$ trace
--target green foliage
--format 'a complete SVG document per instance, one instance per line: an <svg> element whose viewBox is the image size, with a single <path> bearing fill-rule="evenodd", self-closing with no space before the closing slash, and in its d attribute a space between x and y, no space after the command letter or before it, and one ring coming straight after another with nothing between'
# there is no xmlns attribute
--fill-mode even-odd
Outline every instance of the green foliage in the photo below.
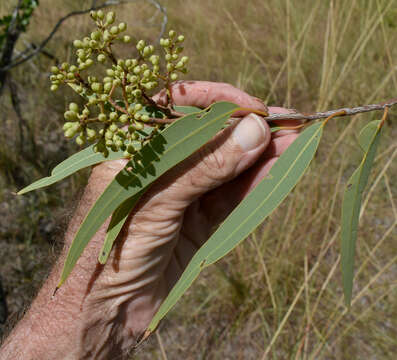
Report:
<svg viewBox="0 0 397 360"><path fill-rule="evenodd" d="M343 286L346 306L350 307L353 284L355 250L361 205L362 195L367 183L380 139L381 130L383 123L380 121L373 121L364 127L359 136L359 144L361 149L364 153L361 163L349 180L345 192L342 205L341 232L342 245L341 246L341 258L343 281Z"/></svg>
<svg viewBox="0 0 397 360"><path fill-rule="evenodd" d="M160 321L169 311L186 291L197 277L202 269L212 264L222 258L243 240L268 216L275 210L295 186L309 165L316 152L323 132L324 122L320 122L307 128L281 156L271 169L269 173L226 219L217 230L197 252L194 256L178 281L159 309L148 328L148 332L154 331Z"/></svg>
<svg viewBox="0 0 397 360"><path fill-rule="evenodd" d="M39 4L39 0L23 0L20 5L19 10L16 15L15 20L15 26L17 30L21 32L25 32L30 22L31 17L35 9ZM0 20L0 52L5 42L6 38L13 20L13 14L3 16Z"/></svg>

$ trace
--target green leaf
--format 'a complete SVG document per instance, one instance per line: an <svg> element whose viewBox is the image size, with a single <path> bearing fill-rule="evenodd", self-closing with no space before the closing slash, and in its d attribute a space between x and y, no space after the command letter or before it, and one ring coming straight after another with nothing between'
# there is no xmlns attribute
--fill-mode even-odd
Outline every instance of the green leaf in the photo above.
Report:
<svg viewBox="0 0 397 360"><path fill-rule="evenodd" d="M21 195L31 191L51 185L84 168L94 165L103 161L114 160L123 158L123 151L114 152L110 150L107 159L100 153L95 153L93 150L93 145L92 145L73 155L68 158L54 168L51 173L51 176L43 178L31 184L18 192L17 194Z"/></svg>
<svg viewBox="0 0 397 360"><path fill-rule="evenodd" d="M137 153L124 169L119 172L93 206L81 225L69 250L58 287L66 280L87 244L107 218L126 200L144 189L168 170L193 153L207 142L220 130L231 114L239 108L236 104L225 102L214 103L207 111L191 114L179 119L169 126L161 133L156 136Z"/></svg>
<svg viewBox="0 0 397 360"><path fill-rule="evenodd" d="M187 114L191 114L196 113L201 111L203 110L197 107L189 106L175 106L175 110L182 113Z"/></svg>
<svg viewBox="0 0 397 360"><path fill-rule="evenodd" d="M104 243L100 253L98 259L101 264L105 264L108 258L114 243L130 213L139 199L142 194L139 194L127 200L118 207L113 214L109 225L106 234ZM196 107L188 106L176 106L175 109L177 111L186 114L191 114L203 111L201 109Z"/></svg>
<svg viewBox="0 0 397 360"><path fill-rule="evenodd" d="M354 271L354 263L357 234L362 197L363 192L367 184L369 176L380 138L381 128L381 121L373 121L366 126L361 132L359 136L359 143L364 155L360 165L355 171L349 180L344 195L342 206L341 233L341 259L343 286L345 300L346 306L350 307L352 294Z"/></svg>
<svg viewBox="0 0 397 360"><path fill-rule="evenodd" d="M249 195L245 198L194 256L182 275L163 303L147 329L148 334L155 330L161 320L170 310L189 287L204 267L208 266L223 257L242 241L276 209L295 186L311 162L318 147L322 134L324 122L319 122L306 129L285 151L271 169L267 177L260 182Z"/></svg>
<svg viewBox="0 0 397 360"><path fill-rule="evenodd" d="M132 197L123 202L114 212L107 230L104 243L100 252L98 259L101 264L105 264L107 260L112 249L113 244L120 232L130 213L146 189L145 189Z"/></svg>

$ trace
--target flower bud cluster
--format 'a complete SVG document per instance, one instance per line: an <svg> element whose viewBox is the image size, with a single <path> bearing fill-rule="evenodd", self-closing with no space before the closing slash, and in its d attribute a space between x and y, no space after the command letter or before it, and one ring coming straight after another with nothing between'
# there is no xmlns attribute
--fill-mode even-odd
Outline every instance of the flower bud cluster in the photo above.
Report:
<svg viewBox="0 0 397 360"><path fill-rule="evenodd" d="M117 59L112 50L112 46L117 40L126 43L131 42L131 36L121 34L127 29L127 25L122 22L115 26L116 17L114 12L105 13L100 10L91 12L91 18L96 22L96 29L87 36L80 40L76 40L72 43L76 49L77 65L64 63L59 67L54 66L51 70L51 90L56 91L60 84L67 84L85 99L85 104L79 107L76 103L70 103L68 109L64 114L65 122L63 129L65 136L70 139L75 138L76 143L81 146L87 143L95 143L94 150L107 156L109 150L116 151L122 150L129 157L136 152L137 144L141 145L149 139L142 130L147 126L154 126L156 131L164 127L164 123L156 123L151 113L147 111L147 107L155 105L150 96L162 81L164 87L168 88L171 81L177 80L178 72L185 73L188 60L187 56L181 56L184 37L171 30L169 34L169 38L161 39L160 44L164 51L162 56L156 54L154 45L148 44L143 40L139 40L136 45L136 57L124 59ZM83 76L83 71L93 66L96 62L104 66L103 78L91 75ZM161 65L165 63L166 71L162 73ZM157 108L157 114L162 111L167 108Z"/></svg>
<svg viewBox="0 0 397 360"><path fill-rule="evenodd" d="M183 35L178 36L174 30L169 31L169 38L164 38L160 39L160 45L164 48L165 52L166 68L171 81L176 81L178 78L178 71L184 74L188 72L186 66L189 60L187 56L180 56L184 49L182 45L185 39Z"/></svg>

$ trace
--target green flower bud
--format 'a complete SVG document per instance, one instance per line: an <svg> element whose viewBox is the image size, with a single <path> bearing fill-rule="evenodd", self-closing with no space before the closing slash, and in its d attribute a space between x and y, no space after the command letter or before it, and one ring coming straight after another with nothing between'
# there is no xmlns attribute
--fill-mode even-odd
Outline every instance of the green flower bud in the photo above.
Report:
<svg viewBox="0 0 397 360"><path fill-rule="evenodd" d="M177 69L180 69L184 67L184 63L180 61L175 65L176 70Z"/></svg>
<svg viewBox="0 0 397 360"><path fill-rule="evenodd" d="M69 121L74 121L78 120L77 113L73 111L69 111L71 110L64 112L64 118Z"/></svg>
<svg viewBox="0 0 397 360"><path fill-rule="evenodd" d="M113 140L111 139L106 139L105 144L107 145L105 146L112 147L114 145L113 142Z"/></svg>
<svg viewBox="0 0 397 360"><path fill-rule="evenodd" d="M114 70L110 69L107 69L106 72L108 76L113 77L115 76L115 74Z"/></svg>
<svg viewBox="0 0 397 360"><path fill-rule="evenodd" d="M154 47L151 45L147 46L145 46L143 50L143 56L147 57L148 56L152 55L153 51L154 51Z"/></svg>
<svg viewBox="0 0 397 360"><path fill-rule="evenodd" d="M127 24L123 22L119 24L118 27L119 31L125 31L127 28Z"/></svg>
<svg viewBox="0 0 397 360"><path fill-rule="evenodd" d="M128 85L125 87L125 91L128 93L131 93L134 89L134 87L130 85Z"/></svg>
<svg viewBox="0 0 397 360"><path fill-rule="evenodd" d="M108 99L108 95L107 94L104 94L100 95L100 100L104 102L106 102Z"/></svg>
<svg viewBox="0 0 397 360"><path fill-rule="evenodd" d="M186 38L182 35L179 35L177 39L178 42L182 43L185 39Z"/></svg>
<svg viewBox="0 0 397 360"><path fill-rule="evenodd" d="M182 52L184 48L182 47L178 47L175 49L175 53L181 53Z"/></svg>
<svg viewBox="0 0 397 360"><path fill-rule="evenodd" d="M174 30L170 30L168 35L169 35L170 38L174 38L176 36L176 32Z"/></svg>
<svg viewBox="0 0 397 360"><path fill-rule="evenodd" d="M79 49L83 47L83 42L80 40L74 40L73 45L74 47Z"/></svg>
<svg viewBox="0 0 397 360"><path fill-rule="evenodd" d="M93 61L92 59L87 59L84 64L85 64L85 68L92 66L94 62Z"/></svg>
<svg viewBox="0 0 397 360"><path fill-rule="evenodd" d="M139 122L135 122L133 125L136 130L142 130L144 129L144 125L143 124Z"/></svg>
<svg viewBox="0 0 397 360"><path fill-rule="evenodd" d="M153 67L153 71L154 73L158 73L160 69L159 65L154 65Z"/></svg>
<svg viewBox="0 0 397 360"><path fill-rule="evenodd" d="M81 146L85 144L85 137L81 135L80 135L75 139L77 140L75 140L78 145Z"/></svg>
<svg viewBox="0 0 397 360"><path fill-rule="evenodd" d="M105 134L105 139L108 140L112 140L114 135L113 132L112 132L108 130L107 130Z"/></svg>
<svg viewBox="0 0 397 360"><path fill-rule="evenodd" d="M97 19L97 15L96 11L91 11L90 14L91 18L95 20Z"/></svg>
<svg viewBox="0 0 397 360"><path fill-rule="evenodd" d="M150 62L154 65L158 65L159 63L159 56L155 55L152 55L149 60L150 60Z"/></svg>
<svg viewBox="0 0 397 360"><path fill-rule="evenodd" d="M50 81L54 82L55 81L57 80L57 76L55 75L51 75L50 77Z"/></svg>
<svg viewBox="0 0 397 360"><path fill-rule="evenodd" d="M131 135L130 136L131 140L137 140L139 139L139 135L135 132L135 130L133 126L130 126L128 130L129 131ZM131 128L131 132L130 130Z"/></svg>
<svg viewBox="0 0 397 360"><path fill-rule="evenodd" d="M76 131L75 133L74 129L70 128L68 129L64 132L64 136L67 138L71 138L75 135Z"/></svg>
<svg viewBox="0 0 397 360"><path fill-rule="evenodd" d="M99 54L97 57L97 61L101 63L104 63L106 60L106 56L103 54Z"/></svg>
<svg viewBox="0 0 397 360"><path fill-rule="evenodd" d="M106 31L105 29L103 36L104 41L108 42L109 41L111 40L112 36L107 29Z"/></svg>
<svg viewBox="0 0 397 360"><path fill-rule="evenodd" d="M93 49L97 47L98 46L98 42L94 40L90 40L89 44L92 49L93 47Z"/></svg>
<svg viewBox="0 0 397 360"><path fill-rule="evenodd" d="M63 130L64 132L72 127L74 123L72 122L65 122L63 126Z"/></svg>
<svg viewBox="0 0 397 360"><path fill-rule="evenodd" d="M113 35L117 35L119 32L119 28L116 26L112 26L110 30L110 33Z"/></svg>
<svg viewBox="0 0 397 360"><path fill-rule="evenodd" d="M102 87L103 88L101 83L97 82L96 82L92 84L91 83L91 87L94 92L98 92L97 93L102 91Z"/></svg>
<svg viewBox="0 0 397 360"><path fill-rule="evenodd" d="M143 92L139 89L136 89L135 91L134 89L133 96L137 98L141 97L142 93Z"/></svg>
<svg viewBox="0 0 397 360"><path fill-rule="evenodd" d="M70 72L69 73L68 72L66 76L68 78L66 79L73 80L75 77L74 73Z"/></svg>
<svg viewBox="0 0 397 360"><path fill-rule="evenodd" d="M102 10L98 10L96 14L98 19L102 20L104 17L104 12Z"/></svg>
<svg viewBox="0 0 397 360"><path fill-rule="evenodd" d="M107 121L107 116L103 113L102 113L98 115L98 119L100 122L104 122Z"/></svg>
<svg viewBox="0 0 397 360"><path fill-rule="evenodd" d="M134 109L135 111L139 111L143 109L143 108L142 104L138 103L134 105Z"/></svg>
<svg viewBox="0 0 397 360"><path fill-rule="evenodd" d="M150 120L150 118L147 114L143 114L145 115L142 115L141 120L144 122L146 122Z"/></svg>
<svg viewBox="0 0 397 360"><path fill-rule="evenodd" d="M88 108L84 108L82 112L82 113L84 116L88 116L90 113L90 112Z"/></svg>
<svg viewBox="0 0 397 360"><path fill-rule="evenodd" d="M119 119L120 122L124 124L128 121L128 115L124 114L122 114Z"/></svg>
<svg viewBox="0 0 397 360"><path fill-rule="evenodd" d="M96 137L96 131L93 129L91 129L87 128L86 131L87 137L89 141L91 141L95 139Z"/></svg>
<svg viewBox="0 0 397 360"><path fill-rule="evenodd" d="M145 70L143 73L143 78L149 78L151 75L151 71L149 70Z"/></svg>
<svg viewBox="0 0 397 360"><path fill-rule="evenodd" d="M136 48L140 51L142 51L145 46L145 44L146 44L144 40L139 40L136 46Z"/></svg>
<svg viewBox="0 0 397 360"><path fill-rule="evenodd" d="M115 12L111 11L112 12L107 13L106 20L107 24L113 24L115 20Z"/></svg>
<svg viewBox="0 0 397 360"><path fill-rule="evenodd" d="M58 74L59 72L59 70L57 66L52 66L51 68L51 72L54 74Z"/></svg>
<svg viewBox="0 0 397 360"><path fill-rule="evenodd" d="M180 61L184 64L187 64L189 60L189 57L187 56L183 56Z"/></svg>
<svg viewBox="0 0 397 360"><path fill-rule="evenodd" d="M74 112L77 113L79 112L79 108L77 104L73 102L69 104L69 110Z"/></svg>
<svg viewBox="0 0 397 360"><path fill-rule="evenodd" d="M168 39L163 39L162 43L160 43L160 45L166 48L170 46L170 40Z"/></svg>
<svg viewBox="0 0 397 360"><path fill-rule="evenodd" d="M170 78L172 81L176 81L178 78L178 74L174 73L172 73L170 77Z"/></svg>
<svg viewBox="0 0 397 360"><path fill-rule="evenodd" d="M137 113L134 114L134 119L136 120L140 120L142 115L143 114Z"/></svg>
<svg viewBox="0 0 397 360"><path fill-rule="evenodd" d="M170 72L174 70L174 65L172 63L168 63L167 66L167 71Z"/></svg>
<svg viewBox="0 0 397 360"><path fill-rule="evenodd" d="M111 112L109 115L109 119L112 121L116 121L118 119L118 115L117 112Z"/></svg>
<svg viewBox="0 0 397 360"><path fill-rule="evenodd" d="M165 57L166 62L167 61L171 61L172 57L172 55L170 54L166 54Z"/></svg>
<svg viewBox="0 0 397 360"><path fill-rule="evenodd" d="M121 80L120 79L116 79L113 81L113 85L115 86L119 86L121 84Z"/></svg>
<svg viewBox="0 0 397 360"><path fill-rule="evenodd" d="M142 69L141 68L139 65L135 67L134 67L133 71L136 75L140 74Z"/></svg>
<svg viewBox="0 0 397 360"><path fill-rule="evenodd" d="M91 39L89 37L85 37L83 40L83 47L88 49L90 47L90 43Z"/></svg>
<svg viewBox="0 0 397 360"><path fill-rule="evenodd" d="M105 83L104 87L104 91L107 93L109 93L111 90L113 86L113 84L108 82L109 83Z"/></svg>
<svg viewBox="0 0 397 360"><path fill-rule="evenodd" d="M174 61L178 59L179 55L177 54L173 54L172 56L172 60L174 60Z"/></svg>
<svg viewBox="0 0 397 360"><path fill-rule="evenodd" d="M99 40L101 37L101 32L99 31L95 31L91 33L90 36L92 40Z"/></svg>
<svg viewBox="0 0 397 360"><path fill-rule="evenodd" d="M64 80L65 76L62 74L58 74L57 77L58 80Z"/></svg>
<svg viewBox="0 0 397 360"><path fill-rule="evenodd" d="M78 69L75 65L71 65L69 70L71 70L69 71L75 73Z"/></svg>
<svg viewBox="0 0 397 360"><path fill-rule="evenodd" d="M76 53L78 58L81 60L84 60L86 57L86 53L84 49L78 49Z"/></svg>
<svg viewBox="0 0 397 360"><path fill-rule="evenodd" d="M120 58L117 62L117 65L120 67L122 68L120 70L122 71L125 64L125 61L121 59Z"/></svg>
<svg viewBox="0 0 397 360"><path fill-rule="evenodd" d="M125 43L130 43L131 41L131 37L129 35L125 35L124 37L123 35L122 41Z"/></svg>
<svg viewBox="0 0 397 360"><path fill-rule="evenodd" d="M122 140L117 140L116 139L115 144L118 148L122 148L124 144Z"/></svg>
<svg viewBox="0 0 397 360"><path fill-rule="evenodd" d="M113 133L116 133L114 132L118 131L119 128L118 127L116 124L112 123L109 127L109 129L107 129ZM117 117L117 114L116 115Z"/></svg>

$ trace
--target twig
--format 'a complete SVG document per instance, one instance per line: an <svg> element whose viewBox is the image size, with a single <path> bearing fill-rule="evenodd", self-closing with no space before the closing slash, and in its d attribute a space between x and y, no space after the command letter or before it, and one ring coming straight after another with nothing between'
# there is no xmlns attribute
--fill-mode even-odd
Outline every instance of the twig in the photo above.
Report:
<svg viewBox="0 0 397 360"><path fill-rule="evenodd" d="M29 60L41 52L48 43L53 37L58 30L62 23L71 17L84 14L114 5L119 5L128 3L137 0L109 0L104 3L95 7L96 1L93 1L93 5L89 9L78 11L74 11L62 17L56 24L46 39L41 42L36 49L29 54L24 51L11 62L0 68L0 70L4 72L9 70ZM166 9L159 4L157 0L143 0L149 2L153 5L160 11L163 13L163 20L162 24L159 38L163 37L168 20Z"/></svg>
<svg viewBox="0 0 397 360"><path fill-rule="evenodd" d="M344 108L322 112L310 113L298 113L298 112L290 114L273 114L263 118L267 121L284 120L315 120L320 119L327 118L331 116L335 116L335 114L340 113L340 114L336 116L350 116L358 114L363 113L374 111L383 110L388 107L391 107L397 104L397 97L386 102L378 104L367 105L351 108Z"/></svg>

